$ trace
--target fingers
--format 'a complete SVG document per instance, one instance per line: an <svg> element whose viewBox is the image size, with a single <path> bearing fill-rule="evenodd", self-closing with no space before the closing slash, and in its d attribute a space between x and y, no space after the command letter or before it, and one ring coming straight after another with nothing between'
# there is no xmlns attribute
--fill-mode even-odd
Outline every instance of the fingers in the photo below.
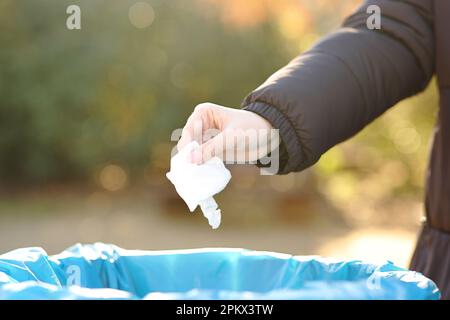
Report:
<svg viewBox="0 0 450 320"><path fill-rule="evenodd" d="M189 124L186 124L182 131L182 135L177 144L177 148L179 152L181 150L192 141L194 140L194 126Z"/></svg>
<svg viewBox="0 0 450 320"><path fill-rule="evenodd" d="M177 145L179 151L192 141L196 141L200 144L211 138L211 134L210 130L220 129L223 121L222 117L222 113L219 106L211 103L203 103L196 106L193 112L187 121L182 131L182 135Z"/></svg>
<svg viewBox="0 0 450 320"><path fill-rule="evenodd" d="M225 161L233 162L235 160L236 152L237 152L236 148L239 144L238 140L241 138L236 132L236 130L230 129L226 129L221 131L213 137L201 145L199 150L193 153L191 159L193 163L201 164L209 160L214 157L218 157Z"/></svg>
<svg viewBox="0 0 450 320"><path fill-rule="evenodd" d="M201 164L209 160L214 157L218 157L227 163L243 164L248 163L253 163L265 156L272 151L272 145L278 145L278 140L274 138L271 140L271 136L259 133L258 130L252 129L242 130L244 129L239 129L227 128L216 135L212 138L201 145L199 150L192 153L191 158L191 162L198 164ZM266 129L258 129L263 131L264 134Z"/></svg>
<svg viewBox="0 0 450 320"><path fill-rule="evenodd" d="M214 157L218 157L224 160L234 161L236 157L243 158L242 163L247 157L249 150L255 149L250 143L247 147L247 140L257 143L258 142L249 138L256 137L256 131L260 128L265 126L249 116L254 116L253 113L243 113L236 110L209 103L204 103L197 106L194 111L188 119L177 146L179 151L192 141L198 141L201 147L191 154L191 162L201 164L209 160Z"/></svg>
<svg viewBox="0 0 450 320"><path fill-rule="evenodd" d="M254 162L264 156L271 152L270 148L274 145L271 136L273 132L271 124L263 118L249 111L231 109L210 103L204 103L197 106L194 111L188 119L177 146L179 151L192 141L196 141L200 144L200 148L194 151L190 156L191 163L201 164L209 160L214 157L218 157L229 163L238 163L240 164Z"/></svg>
<svg viewBox="0 0 450 320"><path fill-rule="evenodd" d="M225 155L226 147L226 136L225 132L220 132L220 133L216 135L216 136L204 143L201 147L202 162L205 162L216 156L223 159Z"/></svg>
<svg viewBox="0 0 450 320"><path fill-rule="evenodd" d="M195 107L193 113L189 117L182 131L181 139L178 141L177 148L179 150L183 149L186 145L195 140L202 144L201 137L203 131L204 123L204 118L203 113L205 112L205 108L200 104Z"/></svg>
<svg viewBox="0 0 450 320"><path fill-rule="evenodd" d="M201 164L207 161L216 156L223 159L225 154L226 148L226 133L223 131L218 134L212 138L201 145L199 150L193 152L191 156L191 161L197 164Z"/></svg>

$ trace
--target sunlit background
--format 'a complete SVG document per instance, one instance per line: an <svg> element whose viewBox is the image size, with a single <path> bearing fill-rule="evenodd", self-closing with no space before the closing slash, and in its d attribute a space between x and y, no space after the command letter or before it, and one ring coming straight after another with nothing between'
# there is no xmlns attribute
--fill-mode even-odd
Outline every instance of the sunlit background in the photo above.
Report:
<svg viewBox="0 0 450 320"><path fill-rule="evenodd" d="M329 151L314 168L298 174L279 177L260 176L257 169L249 166L232 167L232 182L217 198L223 213L223 224L214 232L199 212L191 214L165 177L174 143L170 141L171 131L182 126L196 104L207 101L238 108L244 96L298 54L306 50L321 36L338 27L341 20L355 8L361 1L311 0L150 0L146 1L70 0L1 0L0 5L0 252L26 246L42 246L51 254L75 243L107 242L131 249L161 249L207 247L240 247L298 254L315 254L377 261L388 259L406 267L411 254L423 211L422 199L428 148L438 100L434 85L421 95L403 102L385 114L355 138ZM69 31L66 27L66 7L71 4L80 5L82 13L82 29Z"/></svg>

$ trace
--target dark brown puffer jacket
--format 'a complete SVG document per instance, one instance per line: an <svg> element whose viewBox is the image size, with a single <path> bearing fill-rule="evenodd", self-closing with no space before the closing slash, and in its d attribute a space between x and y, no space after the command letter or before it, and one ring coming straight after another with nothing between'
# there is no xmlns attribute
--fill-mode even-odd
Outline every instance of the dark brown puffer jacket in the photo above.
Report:
<svg viewBox="0 0 450 320"><path fill-rule="evenodd" d="M440 108L427 177L425 202L426 220L411 263L411 268L421 272L435 281L441 290L444 299L450 299L450 0L368 0L353 14L347 18L340 29L324 38L310 50L296 58L272 76L244 100L243 107L264 117L280 130L282 143L280 148L281 174L300 171L314 164L328 149L352 136L396 103L423 90L434 74L437 74L440 93ZM367 7L373 4L381 8L381 30L370 30L366 27Z"/></svg>

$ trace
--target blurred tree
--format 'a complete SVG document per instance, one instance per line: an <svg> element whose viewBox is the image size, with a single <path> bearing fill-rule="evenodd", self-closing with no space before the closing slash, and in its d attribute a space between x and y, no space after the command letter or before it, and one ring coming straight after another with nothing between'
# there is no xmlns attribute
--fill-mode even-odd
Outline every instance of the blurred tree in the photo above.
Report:
<svg viewBox="0 0 450 320"><path fill-rule="evenodd" d="M119 164L132 174L165 169L169 164L170 134L173 129L181 127L196 104L206 101L238 107L243 97L273 72L338 24L359 1L261 0L242 1L234 0L148 0L146 10L128 11L138 1L76 0L1 0L0 9L0 182L41 182L65 179L85 179L110 164ZM356 138L331 150L312 171L318 184L310 186L324 193L338 205L347 206L359 198L369 201L382 201L394 195L407 194L417 195L421 192L427 155L428 140L434 120L433 113L437 104L435 89L430 89L423 95L406 101L366 129ZM78 4L82 11L82 29L69 31L66 27L66 9L69 4ZM287 184L280 189L296 188L296 184Z"/></svg>
<svg viewBox="0 0 450 320"><path fill-rule="evenodd" d="M138 30L129 20L128 9L137 1L75 1L82 8L82 30L66 30L66 7L74 1L43 0L38 2L31 0L6 0L1 3L0 64L0 91L2 98L0 106L0 180L33 181L39 182L56 179L86 177L98 166L110 162L117 162L127 166L133 171L148 164L154 145L169 142L171 130L182 126L187 116L196 104L208 100L237 107L242 98L259 82L288 60L287 48L273 21L262 22L257 28L230 31L217 17L203 15L204 6L196 2L149 0L155 16L149 27Z"/></svg>

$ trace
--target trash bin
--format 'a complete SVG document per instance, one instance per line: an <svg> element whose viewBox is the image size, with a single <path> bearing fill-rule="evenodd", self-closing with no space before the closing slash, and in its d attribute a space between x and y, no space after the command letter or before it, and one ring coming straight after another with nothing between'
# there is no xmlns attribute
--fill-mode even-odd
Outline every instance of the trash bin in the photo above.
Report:
<svg viewBox="0 0 450 320"><path fill-rule="evenodd" d="M0 256L0 299L440 299L439 290L433 282L419 273L403 269L390 262L379 265L371 264L356 260L340 260L310 256L294 256L269 252L253 251L241 249L207 249L152 251L125 250L113 245L98 243L89 245L78 244L54 256L48 256L42 248L27 248L15 250Z"/></svg>

